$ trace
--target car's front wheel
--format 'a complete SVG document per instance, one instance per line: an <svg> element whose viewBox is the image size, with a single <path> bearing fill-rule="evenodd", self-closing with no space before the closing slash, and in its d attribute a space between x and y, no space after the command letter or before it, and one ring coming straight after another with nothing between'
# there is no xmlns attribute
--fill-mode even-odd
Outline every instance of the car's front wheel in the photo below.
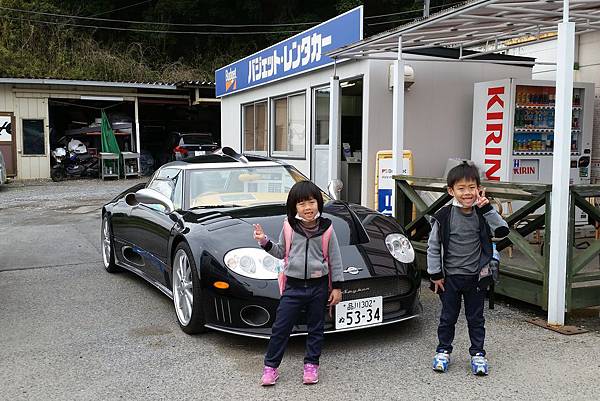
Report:
<svg viewBox="0 0 600 401"><path fill-rule="evenodd" d="M102 234L101 232L102 240L102 250L103 264L106 271L110 273L120 272L121 270L115 263L114 251L112 237L110 222L107 216L105 215L102 220Z"/></svg>
<svg viewBox="0 0 600 401"><path fill-rule="evenodd" d="M205 323L201 305L201 296L200 282L194 259L191 251L187 243L183 242L177 246L173 261L172 284L174 306L179 325L184 332L188 334L194 334L206 331Z"/></svg>

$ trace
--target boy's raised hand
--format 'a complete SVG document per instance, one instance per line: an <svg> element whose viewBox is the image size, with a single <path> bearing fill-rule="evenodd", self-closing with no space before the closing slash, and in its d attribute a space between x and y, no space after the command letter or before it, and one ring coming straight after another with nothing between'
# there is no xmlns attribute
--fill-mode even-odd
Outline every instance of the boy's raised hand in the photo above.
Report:
<svg viewBox="0 0 600 401"><path fill-rule="evenodd" d="M476 202L477 206L480 208L490 203L489 199L485 196L485 188L482 188L481 192Z"/></svg>
<svg viewBox="0 0 600 401"><path fill-rule="evenodd" d="M266 236L260 224L253 224L254 230L253 235L254 239L258 241L259 243L264 241L266 238Z"/></svg>

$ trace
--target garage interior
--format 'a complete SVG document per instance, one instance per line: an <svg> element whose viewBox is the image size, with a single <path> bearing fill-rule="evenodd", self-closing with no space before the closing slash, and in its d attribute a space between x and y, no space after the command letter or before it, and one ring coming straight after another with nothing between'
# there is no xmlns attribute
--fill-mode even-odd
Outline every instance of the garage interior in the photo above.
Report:
<svg viewBox="0 0 600 401"><path fill-rule="evenodd" d="M161 96L148 90L141 90L127 99L138 97L138 117L141 175L148 175L163 164L171 160L173 156L169 140L172 132L195 133L208 133L212 135L212 141L220 145L221 141L220 128L220 104L214 97L214 87L196 87L187 84L184 89L189 96ZM64 146L72 138L78 139L85 144L90 154L98 154L101 150L101 113L103 109L109 120L121 151L137 152L136 145L137 138L135 101L108 96L102 101L99 96L92 100L85 99L50 98L48 104L49 114L50 148L54 149L59 146Z"/></svg>

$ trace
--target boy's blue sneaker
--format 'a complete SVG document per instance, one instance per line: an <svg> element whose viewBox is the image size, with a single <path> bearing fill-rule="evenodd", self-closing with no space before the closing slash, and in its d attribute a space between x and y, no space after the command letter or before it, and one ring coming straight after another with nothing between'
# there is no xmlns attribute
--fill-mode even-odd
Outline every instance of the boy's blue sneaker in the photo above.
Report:
<svg viewBox="0 0 600 401"><path fill-rule="evenodd" d="M488 375L488 361L482 353L479 353L471 357L471 369L473 374L476 375L483 376Z"/></svg>
<svg viewBox="0 0 600 401"><path fill-rule="evenodd" d="M434 356L433 361L433 370L435 371L442 372L446 372L450 363L450 355L446 352L439 352Z"/></svg>

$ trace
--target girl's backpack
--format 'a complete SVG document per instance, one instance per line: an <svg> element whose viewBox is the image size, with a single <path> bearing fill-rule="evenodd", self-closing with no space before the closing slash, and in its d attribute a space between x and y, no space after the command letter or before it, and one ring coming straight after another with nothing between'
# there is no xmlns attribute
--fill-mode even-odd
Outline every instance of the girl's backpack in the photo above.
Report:
<svg viewBox="0 0 600 401"><path fill-rule="evenodd" d="M278 273L278 278L280 294L282 294L285 288L287 277L284 272L288 265L289 252L290 252L293 234L293 229L286 218L283 227L285 246L284 269ZM329 269L328 279L329 281L329 292L332 288L331 269L329 263L329 255L328 253L329 243L333 230L332 224L321 236L322 248L324 257Z"/></svg>

